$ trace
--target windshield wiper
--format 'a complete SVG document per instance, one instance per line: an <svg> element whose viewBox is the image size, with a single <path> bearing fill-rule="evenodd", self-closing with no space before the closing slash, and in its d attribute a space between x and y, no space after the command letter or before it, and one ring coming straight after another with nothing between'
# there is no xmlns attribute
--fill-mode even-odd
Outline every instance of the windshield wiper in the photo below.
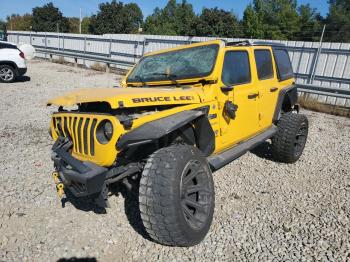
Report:
<svg viewBox="0 0 350 262"><path fill-rule="evenodd" d="M159 73L154 73L150 75L154 76L155 75L160 76L164 76L166 77L174 83L172 84L175 84L178 88L180 85L180 84L176 79L177 75L175 74Z"/></svg>
<svg viewBox="0 0 350 262"><path fill-rule="evenodd" d="M146 82L144 81L143 77L139 76L141 75L136 75L134 78L138 79L142 84L142 87L147 87L148 86Z"/></svg>

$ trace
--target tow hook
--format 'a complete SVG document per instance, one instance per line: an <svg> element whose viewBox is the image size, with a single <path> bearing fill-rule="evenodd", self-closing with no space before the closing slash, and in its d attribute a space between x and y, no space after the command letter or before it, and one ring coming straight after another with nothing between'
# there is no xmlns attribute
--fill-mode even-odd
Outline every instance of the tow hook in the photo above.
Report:
<svg viewBox="0 0 350 262"><path fill-rule="evenodd" d="M64 190L64 184L60 181L59 177L59 173L56 171L52 173L53 178L56 185L56 190L59 197L60 198L62 199L65 193Z"/></svg>

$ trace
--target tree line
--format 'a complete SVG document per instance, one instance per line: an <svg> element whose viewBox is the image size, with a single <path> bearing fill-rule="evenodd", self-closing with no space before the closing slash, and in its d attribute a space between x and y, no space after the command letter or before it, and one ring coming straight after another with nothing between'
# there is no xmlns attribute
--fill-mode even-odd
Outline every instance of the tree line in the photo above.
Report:
<svg viewBox="0 0 350 262"><path fill-rule="evenodd" d="M183 0L179 3L175 0L169 0L164 8L155 8L152 14L144 18L142 11L136 3L125 4L118 1L113 1L100 4L96 14L82 19L81 30L83 34L130 33L137 33L165 35L206 36L282 40L319 41L324 24L326 27L324 41L341 42L350 42L350 0L328 0L329 12L324 18L317 9L309 5L298 5L296 0L254 0L247 6L241 20L231 9L230 11L217 8L205 8L197 15L189 1ZM7 18L6 24L9 30L61 32L79 33L80 21L78 17L65 17L60 10L51 3L42 6L33 8L32 13L23 15L13 14Z"/></svg>

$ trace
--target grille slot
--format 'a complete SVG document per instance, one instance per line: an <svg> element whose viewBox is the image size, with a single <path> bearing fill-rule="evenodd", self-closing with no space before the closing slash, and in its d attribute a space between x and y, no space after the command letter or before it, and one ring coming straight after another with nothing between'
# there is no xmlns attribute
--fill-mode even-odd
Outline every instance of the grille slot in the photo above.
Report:
<svg viewBox="0 0 350 262"><path fill-rule="evenodd" d="M90 120L88 117L85 121L83 132L83 138L84 144L83 142L84 150L84 154L88 155L88 142L91 142L88 139L88 128Z"/></svg>
<svg viewBox="0 0 350 262"><path fill-rule="evenodd" d="M76 130L77 124L77 117L74 117L73 128L72 132L74 139L74 151L76 152L78 151L78 147L77 144L78 146L77 135L77 130L76 132L77 128Z"/></svg>
<svg viewBox="0 0 350 262"><path fill-rule="evenodd" d="M95 150L94 145L94 140L95 128L97 123L97 119L93 119L92 124L90 130L90 154L93 156L95 153L94 148Z"/></svg>
<svg viewBox="0 0 350 262"><path fill-rule="evenodd" d="M57 123L61 120L61 126L63 135L73 141L73 151L77 153L85 155L94 156L95 154L95 143L94 145L95 128L97 124L97 119L93 118L86 117L66 116L58 116L53 118L53 124L57 129Z"/></svg>
<svg viewBox="0 0 350 262"><path fill-rule="evenodd" d="M82 153L82 145L83 143L81 135L82 132L81 131L83 120L83 118L79 118L79 120L77 132L78 135L77 136L78 152L81 153Z"/></svg>

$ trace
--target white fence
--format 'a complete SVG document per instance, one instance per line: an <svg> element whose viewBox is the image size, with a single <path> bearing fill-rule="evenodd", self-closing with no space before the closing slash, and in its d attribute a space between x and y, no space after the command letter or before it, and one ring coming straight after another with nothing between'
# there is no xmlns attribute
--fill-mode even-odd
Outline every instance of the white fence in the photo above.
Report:
<svg viewBox="0 0 350 262"><path fill-rule="evenodd" d="M109 34L101 36L95 35L89 35L46 33L42 33L11 31L9 32L9 41L17 43L31 43L38 51L38 55L44 57L50 55L62 56L69 61L89 66L97 61L113 65L125 69L133 65L145 53L162 49L195 42L212 40L215 38L207 37L195 37L173 36L120 34ZM287 41L269 41L267 42L284 43L287 47L297 79L301 91L305 92L309 96L316 99L321 102L343 106L350 107L350 43L322 43L321 47L319 43L313 42ZM236 41L244 39L224 39L228 41Z"/></svg>

